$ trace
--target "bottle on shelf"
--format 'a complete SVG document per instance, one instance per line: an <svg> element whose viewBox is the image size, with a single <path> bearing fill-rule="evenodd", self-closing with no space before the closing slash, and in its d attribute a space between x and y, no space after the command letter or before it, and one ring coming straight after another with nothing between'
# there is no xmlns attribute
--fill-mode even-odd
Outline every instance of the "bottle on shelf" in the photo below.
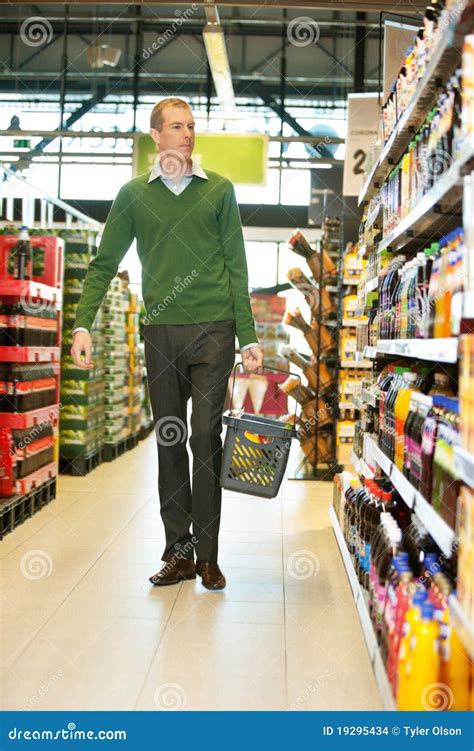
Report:
<svg viewBox="0 0 474 751"><path fill-rule="evenodd" d="M19 233L18 240L12 251L14 260L13 271L14 278L18 280L31 280L33 276L33 253L27 227L26 226L22 226Z"/></svg>

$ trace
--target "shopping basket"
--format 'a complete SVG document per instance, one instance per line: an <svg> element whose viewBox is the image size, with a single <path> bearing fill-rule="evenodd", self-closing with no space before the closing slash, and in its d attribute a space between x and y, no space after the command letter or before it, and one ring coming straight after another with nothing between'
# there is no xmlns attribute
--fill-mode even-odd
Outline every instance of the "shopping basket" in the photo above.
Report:
<svg viewBox="0 0 474 751"><path fill-rule="evenodd" d="M297 430L292 426L274 418L246 413L236 416L232 415L232 409L236 370L243 363L237 363L234 367L230 409L225 412L222 418L223 422L227 427L223 450L220 483L222 488L265 498L272 498L277 495L287 466L292 439L297 436ZM265 367L265 369L283 373L288 376L289 374L279 369Z"/></svg>

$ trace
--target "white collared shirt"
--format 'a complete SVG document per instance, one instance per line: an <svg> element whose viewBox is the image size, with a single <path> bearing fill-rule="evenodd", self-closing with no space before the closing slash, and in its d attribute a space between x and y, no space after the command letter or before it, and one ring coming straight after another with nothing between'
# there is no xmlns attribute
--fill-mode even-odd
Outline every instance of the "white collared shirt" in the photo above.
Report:
<svg viewBox="0 0 474 751"><path fill-rule="evenodd" d="M160 177L164 185L175 194L178 195L182 193L189 185L194 175L207 180L208 178L206 174L199 164L192 159L192 173L183 175L178 183L174 179L166 178L163 174L159 156L158 156L155 161L148 180L149 183L159 177Z"/></svg>

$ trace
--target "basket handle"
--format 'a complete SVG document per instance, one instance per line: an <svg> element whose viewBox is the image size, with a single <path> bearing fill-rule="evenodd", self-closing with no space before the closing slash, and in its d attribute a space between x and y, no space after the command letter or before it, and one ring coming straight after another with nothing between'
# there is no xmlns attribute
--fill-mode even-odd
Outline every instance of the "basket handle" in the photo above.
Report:
<svg viewBox="0 0 474 751"><path fill-rule="evenodd" d="M231 397L230 405L230 409L232 412L234 390L235 384L236 371L237 367L244 365L242 362L237 362L233 368L233 379ZM301 378L298 374L292 373L268 366L263 365L262 368L268 370L270 370L281 373L287 376L293 376L298 378L301 385ZM295 424L296 422L296 416L298 403L296 403L294 416Z"/></svg>

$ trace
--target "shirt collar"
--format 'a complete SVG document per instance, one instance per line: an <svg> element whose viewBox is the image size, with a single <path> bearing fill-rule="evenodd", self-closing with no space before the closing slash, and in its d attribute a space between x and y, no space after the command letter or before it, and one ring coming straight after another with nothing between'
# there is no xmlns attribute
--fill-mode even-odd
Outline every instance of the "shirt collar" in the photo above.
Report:
<svg viewBox="0 0 474 751"><path fill-rule="evenodd" d="M148 183L149 183L159 177L163 177L163 173L161 167L159 154L155 160L154 165L151 171L149 176ZM208 176L201 167L195 160L191 160L192 162L192 175L200 177L207 180Z"/></svg>

